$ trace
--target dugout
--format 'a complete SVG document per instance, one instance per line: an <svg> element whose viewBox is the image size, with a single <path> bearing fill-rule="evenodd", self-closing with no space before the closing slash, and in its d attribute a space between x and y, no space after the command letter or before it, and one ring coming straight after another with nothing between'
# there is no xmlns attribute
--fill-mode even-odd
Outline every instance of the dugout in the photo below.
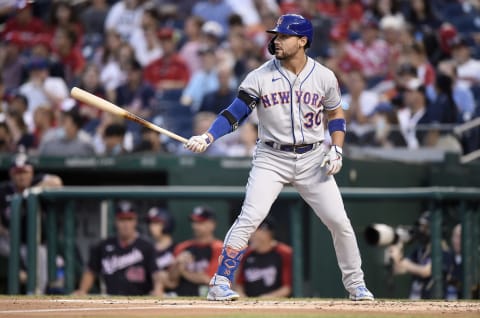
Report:
<svg viewBox="0 0 480 318"><path fill-rule="evenodd" d="M177 185L245 186L250 166L250 159L212 158L198 157L144 156L139 155L113 158L32 158L37 171L55 173L61 176L67 186L103 185L140 185L144 186ZM444 161L433 164L410 164L381 160L345 160L344 167L338 176L337 181L341 187L390 187L461 186L479 186L478 176L480 171L480 164L459 165L453 156ZM359 243L367 282L378 298L390 297L399 298L406 297L409 283L408 277L396 277L391 286L385 283L388 277L383 266L383 251L379 248L367 246L361 234L366 225L380 220L390 225L411 224L423 209L423 202L398 199L399 200L345 201ZM345 297L345 292L341 284L340 274L336 262L330 236L327 230L306 207L298 207L305 210L297 221L302 223L303 261L302 266L304 279L301 293L305 296L334 297ZM217 234L222 239L240 207L242 199L207 199L196 200L175 199L165 203L174 214L177 221L176 240L189 239L190 231L187 217L194 205L201 204L208 204L214 207L220 216ZM90 202L83 201L76 204L75 217L77 243L90 244L99 236L100 228L93 226L82 229L85 224L95 224L101 221L94 200ZM291 244L291 225L293 221L289 212L290 201L286 204L277 200L272 209L280 224L279 239ZM444 221L452 224L460 219L454 210L447 213ZM1 158L1 173L5 175L10 158Z"/></svg>

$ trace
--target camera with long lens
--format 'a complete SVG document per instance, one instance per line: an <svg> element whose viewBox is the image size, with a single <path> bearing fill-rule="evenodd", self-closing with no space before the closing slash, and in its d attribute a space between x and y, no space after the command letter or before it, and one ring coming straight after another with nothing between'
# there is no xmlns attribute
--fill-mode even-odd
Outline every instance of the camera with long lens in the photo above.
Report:
<svg viewBox="0 0 480 318"><path fill-rule="evenodd" d="M386 224L375 223L368 225L364 232L365 239L368 244L374 246L386 246L393 245L398 243L402 243L404 244L412 242L415 238L416 234L416 230L414 226L400 225L396 227L392 227Z"/></svg>

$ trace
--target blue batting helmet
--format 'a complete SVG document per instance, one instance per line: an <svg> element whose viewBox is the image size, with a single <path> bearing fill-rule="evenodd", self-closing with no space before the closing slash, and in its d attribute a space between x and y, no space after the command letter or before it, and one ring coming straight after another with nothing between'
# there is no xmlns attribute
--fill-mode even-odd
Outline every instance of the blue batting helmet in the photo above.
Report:
<svg viewBox="0 0 480 318"><path fill-rule="evenodd" d="M291 35L299 36L303 36L307 37L308 41L307 47L312 43L313 37L313 28L311 22L305 18L301 15L295 14L287 14L280 16L274 29L267 30L268 33L277 33Z"/></svg>

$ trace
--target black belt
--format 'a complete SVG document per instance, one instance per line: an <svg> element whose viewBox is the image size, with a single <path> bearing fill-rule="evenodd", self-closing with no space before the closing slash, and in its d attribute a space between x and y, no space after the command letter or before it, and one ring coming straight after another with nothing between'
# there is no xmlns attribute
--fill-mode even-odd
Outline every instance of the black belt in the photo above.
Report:
<svg viewBox="0 0 480 318"><path fill-rule="evenodd" d="M314 149L315 145L320 144L318 143L309 144L293 145L281 145L270 141L266 141L265 144L275 149L283 151L296 153L298 154L302 154L310 151Z"/></svg>

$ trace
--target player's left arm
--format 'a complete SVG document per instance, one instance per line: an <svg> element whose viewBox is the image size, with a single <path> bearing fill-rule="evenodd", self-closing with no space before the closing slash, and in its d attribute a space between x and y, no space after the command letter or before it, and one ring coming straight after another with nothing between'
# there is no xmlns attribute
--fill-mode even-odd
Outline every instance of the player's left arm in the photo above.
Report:
<svg viewBox="0 0 480 318"><path fill-rule="evenodd" d="M332 141L332 145L336 145L339 147L343 147L345 136L346 127L345 116L344 112L342 107L338 107L334 109L326 112L328 121L328 127Z"/></svg>
<svg viewBox="0 0 480 318"><path fill-rule="evenodd" d="M321 168L326 166L327 170L327 174L333 175L339 172L342 166L343 151L343 147L345 136L346 130L346 126L345 115L341 106L326 111L328 122L328 128L331 138L332 143L329 151L325 153L321 164Z"/></svg>

